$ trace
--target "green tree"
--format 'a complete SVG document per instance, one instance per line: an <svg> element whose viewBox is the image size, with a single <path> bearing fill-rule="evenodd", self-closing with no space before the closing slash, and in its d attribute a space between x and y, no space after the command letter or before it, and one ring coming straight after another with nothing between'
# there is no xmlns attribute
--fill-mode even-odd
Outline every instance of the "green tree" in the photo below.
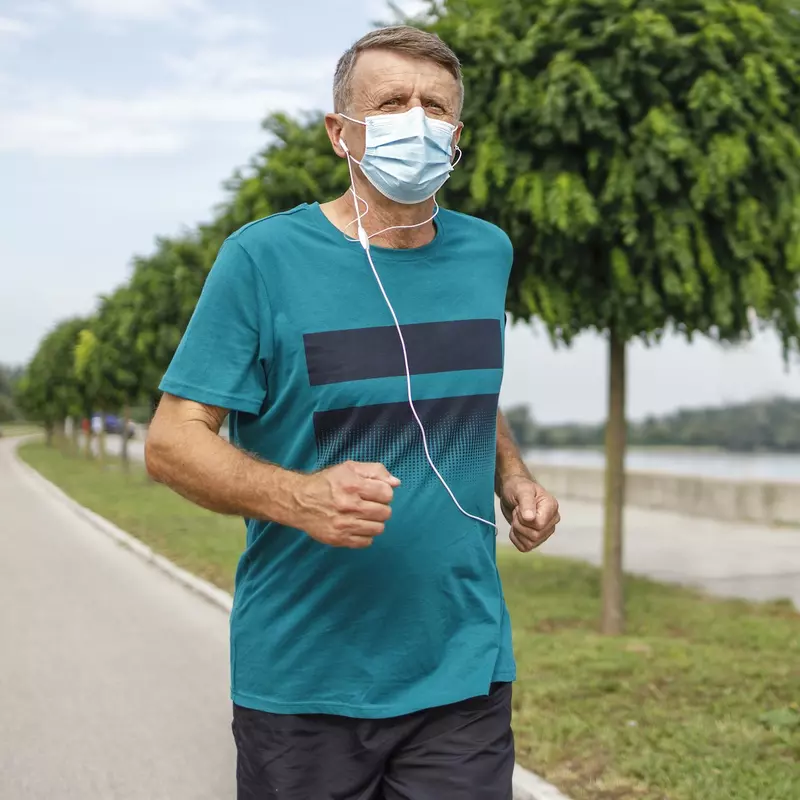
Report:
<svg viewBox="0 0 800 800"><path fill-rule="evenodd" d="M22 375L23 371L21 369L0 364L0 423L16 421L19 418L20 412L14 401L15 392L16 386Z"/></svg>
<svg viewBox="0 0 800 800"><path fill-rule="evenodd" d="M130 420L130 407L139 401L143 391L143 376L146 363L135 346L140 320L137 315L136 296L130 287L123 286L107 297L103 298L97 313L91 320L90 327L82 331L75 356L75 365L77 378L84 382L97 408L107 412L121 412L123 423L122 450L123 467L128 468L128 439L126 433ZM103 448L101 437L101 456Z"/></svg>
<svg viewBox="0 0 800 800"><path fill-rule="evenodd" d="M81 406L81 395L74 371L74 357L80 334L87 326L88 320L81 318L72 318L60 323L45 337L17 386L17 403L25 413L28 419L41 422L45 428L48 444L52 443L54 433L63 426L64 420L71 415L84 412Z"/></svg>
<svg viewBox="0 0 800 800"><path fill-rule="evenodd" d="M296 120L278 112L269 116L262 126L269 136L268 144L251 162L247 170L238 170L225 185L230 196L210 230L218 235L210 241L216 251L223 239L245 224L268 215L288 210L300 204L314 200L322 202L333 199L346 191L349 185L349 172L346 162L336 156L331 147L325 128L323 113L310 114Z"/></svg>
<svg viewBox="0 0 800 800"><path fill-rule="evenodd" d="M507 305L517 319L541 318L555 341L569 343L583 330L601 331L609 339L609 414L606 429L606 506L604 539L603 630L612 634L623 630L622 565L622 517L624 489L626 345L633 337L654 343L667 331L739 342L759 324L775 324L787 348L798 343L797 293L800 264L800 44L795 4L787 0L446 0L431 3L431 27L456 50L464 66L467 97L463 163L447 187L448 202L499 224L510 234L517 251Z"/></svg>
<svg viewBox="0 0 800 800"><path fill-rule="evenodd" d="M194 232L177 239L159 239L153 256L136 258L125 301L125 316L120 333L126 340L125 346L131 348L131 359L136 365L133 370L140 390L137 395L153 404L158 396L157 387L176 350L196 304L214 257L204 244L199 233Z"/></svg>

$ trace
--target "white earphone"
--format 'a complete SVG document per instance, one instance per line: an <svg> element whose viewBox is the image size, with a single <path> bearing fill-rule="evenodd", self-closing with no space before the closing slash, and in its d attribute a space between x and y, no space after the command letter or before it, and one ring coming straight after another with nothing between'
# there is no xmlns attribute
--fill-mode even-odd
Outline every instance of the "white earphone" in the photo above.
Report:
<svg viewBox="0 0 800 800"><path fill-rule="evenodd" d="M361 201L366 207L365 215L369 210L369 205L356 194L352 164L353 159L344 140L340 138L340 143L346 155L350 172L351 186L357 216L355 221L357 225L358 241L364 250L378 286L392 317L399 337L404 360L408 400L411 411L420 431L427 462L457 508L463 515L498 530L495 523L469 513L462 506L434 463L430 453L425 429L414 404L412 392L411 372L406 344L399 321L373 261L370 248L370 238L362 224ZM397 228L410 228L422 226L433 220L438 213L439 208L437 204L435 213L428 221L408 226L396 226L379 231L375 236Z"/></svg>

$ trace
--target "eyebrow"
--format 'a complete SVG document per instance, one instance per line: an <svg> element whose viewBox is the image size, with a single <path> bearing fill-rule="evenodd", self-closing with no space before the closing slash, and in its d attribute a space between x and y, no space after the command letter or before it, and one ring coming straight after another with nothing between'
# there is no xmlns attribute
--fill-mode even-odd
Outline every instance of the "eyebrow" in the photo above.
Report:
<svg viewBox="0 0 800 800"><path fill-rule="evenodd" d="M408 99L409 93L406 89L386 87L386 89L376 92L375 97L379 104L382 104L396 98L404 100ZM452 105L444 96L430 92L422 94L422 100L425 102L431 101L436 103L446 109Z"/></svg>

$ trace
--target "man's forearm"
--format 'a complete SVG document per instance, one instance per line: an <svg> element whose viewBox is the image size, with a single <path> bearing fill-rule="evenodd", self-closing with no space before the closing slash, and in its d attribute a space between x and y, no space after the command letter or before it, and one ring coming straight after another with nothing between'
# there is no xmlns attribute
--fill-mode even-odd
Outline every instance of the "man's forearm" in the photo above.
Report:
<svg viewBox="0 0 800 800"><path fill-rule="evenodd" d="M198 505L219 513L272 521L291 526L297 512L294 499L297 487L303 476L270 464L256 460L221 437L202 422L196 421L165 430L153 430L146 443L146 464L151 476Z"/></svg>
<svg viewBox="0 0 800 800"><path fill-rule="evenodd" d="M495 478L495 488L498 495L500 495L503 483L508 478L514 476L523 476L534 479L525 463L512 433L502 413L498 412L497 423L497 454Z"/></svg>

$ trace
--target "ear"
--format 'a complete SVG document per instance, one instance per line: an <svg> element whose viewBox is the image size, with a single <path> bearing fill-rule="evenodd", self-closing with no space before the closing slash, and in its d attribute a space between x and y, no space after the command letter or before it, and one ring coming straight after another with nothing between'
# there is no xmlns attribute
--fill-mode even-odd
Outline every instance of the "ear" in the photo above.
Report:
<svg viewBox="0 0 800 800"><path fill-rule="evenodd" d="M463 122L458 122L456 126L456 130L453 137L453 144L454 148L459 144L460 140L463 130L464 126Z"/></svg>
<svg viewBox="0 0 800 800"><path fill-rule="evenodd" d="M453 155L451 160L454 166L461 160L463 153L458 146L460 141L461 135L464 127L462 122L459 122L453 135L452 143Z"/></svg>
<svg viewBox="0 0 800 800"><path fill-rule="evenodd" d="M346 153L341 143L342 132L344 123L340 115L334 113L330 113L325 115L325 121L326 131L328 135L335 153L341 158L346 158Z"/></svg>

